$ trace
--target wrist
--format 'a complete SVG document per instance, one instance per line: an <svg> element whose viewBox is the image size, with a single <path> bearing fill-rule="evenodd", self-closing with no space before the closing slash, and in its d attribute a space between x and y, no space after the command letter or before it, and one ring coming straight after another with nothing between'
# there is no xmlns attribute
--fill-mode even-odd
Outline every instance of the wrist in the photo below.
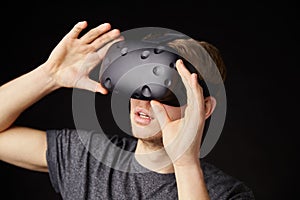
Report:
<svg viewBox="0 0 300 200"><path fill-rule="evenodd" d="M196 156L193 156L189 157L185 157L178 159L177 160L173 162L173 166L176 167L182 167L180 168L185 167L196 166L200 166L200 159Z"/></svg>
<svg viewBox="0 0 300 200"><path fill-rule="evenodd" d="M200 165L200 159L198 162L190 163L188 164L190 165L179 165L174 166L175 175L177 184L178 192L178 198L181 199L210 199L208 191L206 186L205 177L204 173ZM197 188L196 190L194 189Z"/></svg>
<svg viewBox="0 0 300 200"><path fill-rule="evenodd" d="M195 162L187 164L181 165L183 164L178 165L177 163L177 165L175 164L173 165L175 174L191 174L189 173L194 174L196 172L198 173L196 174L201 174L201 178L203 175L203 173L200 163L199 159L198 162Z"/></svg>
<svg viewBox="0 0 300 200"><path fill-rule="evenodd" d="M52 70L50 64L46 62L47 63L44 63L37 68L36 69L37 73L38 72L41 79L42 80L46 83L47 88L50 92L55 90L61 87L59 85L57 82L54 77L54 70Z"/></svg>

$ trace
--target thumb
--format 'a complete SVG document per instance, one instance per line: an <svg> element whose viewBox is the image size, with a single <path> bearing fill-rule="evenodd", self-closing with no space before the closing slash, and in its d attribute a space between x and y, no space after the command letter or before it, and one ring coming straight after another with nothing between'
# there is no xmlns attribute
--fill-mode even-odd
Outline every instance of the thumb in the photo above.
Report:
<svg viewBox="0 0 300 200"><path fill-rule="evenodd" d="M150 103L156 119L157 119L160 125L161 129L165 129L164 128L171 120L162 104L157 101L153 100Z"/></svg>
<svg viewBox="0 0 300 200"><path fill-rule="evenodd" d="M83 78L79 79L75 86L77 88L88 90L94 92L99 92L103 94L107 94L108 93L107 89L104 88L100 83L93 80L87 77L81 77Z"/></svg>

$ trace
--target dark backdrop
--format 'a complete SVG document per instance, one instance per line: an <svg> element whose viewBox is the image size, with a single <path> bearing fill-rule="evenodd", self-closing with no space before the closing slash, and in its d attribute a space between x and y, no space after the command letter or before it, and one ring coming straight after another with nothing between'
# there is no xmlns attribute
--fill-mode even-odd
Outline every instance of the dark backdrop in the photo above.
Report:
<svg viewBox="0 0 300 200"><path fill-rule="evenodd" d="M298 86L296 78L299 66L297 36L294 28L300 26L297 20L298 10L295 5L287 4L242 3L238 5L203 4L201 1L197 2L162 3L157 1L149 1L144 3L137 1L133 3L101 2L88 3L84 1L79 4L71 3L54 4L46 1L41 1L36 3L23 5L16 3L1 6L1 50L0 85L33 69L45 61L52 50L61 39L78 21L87 20L89 24L88 29L104 22L110 22L114 28L118 28L122 31L133 28L148 26L155 26L173 29L184 33L195 39L205 40L212 43L220 49L228 69L228 75L225 84L227 99L227 115L222 135L215 147L206 158L210 161L229 174L243 181L252 188L257 199L289 199L297 189L296 163L298 159L296 147L299 143L296 138L298 131L296 127L298 116L296 111ZM29 171L0 162L0 183L1 199L60 199L51 186L48 174ZM20 117L16 123L40 129L74 127L72 116L71 100L72 90L66 89L61 89L49 95L27 110ZM112 127L108 120L105 116L103 119L107 127Z"/></svg>

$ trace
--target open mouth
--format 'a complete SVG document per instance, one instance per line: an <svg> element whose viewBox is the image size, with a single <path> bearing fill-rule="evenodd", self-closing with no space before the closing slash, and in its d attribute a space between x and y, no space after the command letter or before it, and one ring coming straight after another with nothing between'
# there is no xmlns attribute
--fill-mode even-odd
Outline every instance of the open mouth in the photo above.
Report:
<svg viewBox="0 0 300 200"><path fill-rule="evenodd" d="M151 117L146 114L142 112L139 112L137 113L139 117L146 119L151 119Z"/></svg>
<svg viewBox="0 0 300 200"><path fill-rule="evenodd" d="M142 109L137 109L135 113L134 119L136 123L140 124L141 125L146 125L150 124L150 123L152 119L152 118L148 113L146 110Z"/></svg>

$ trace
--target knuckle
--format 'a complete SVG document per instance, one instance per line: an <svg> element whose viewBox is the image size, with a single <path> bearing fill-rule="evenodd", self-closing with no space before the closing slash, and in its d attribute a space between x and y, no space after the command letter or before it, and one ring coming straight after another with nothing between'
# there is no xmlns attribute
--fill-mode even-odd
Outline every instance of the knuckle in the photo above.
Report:
<svg viewBox="0 0 300 200"><path fill-rule="evenodd" d="M76 32L80 32L82 29L80 25L81 24L76 24L74 27L74 31Z"/></svg>
<svg viewBox="0 0 300 200"><path fill-rule="evenodd" d="M87 51L92 52L96 51L97 50L96 46L92 43L88 45Z"/></svg>

